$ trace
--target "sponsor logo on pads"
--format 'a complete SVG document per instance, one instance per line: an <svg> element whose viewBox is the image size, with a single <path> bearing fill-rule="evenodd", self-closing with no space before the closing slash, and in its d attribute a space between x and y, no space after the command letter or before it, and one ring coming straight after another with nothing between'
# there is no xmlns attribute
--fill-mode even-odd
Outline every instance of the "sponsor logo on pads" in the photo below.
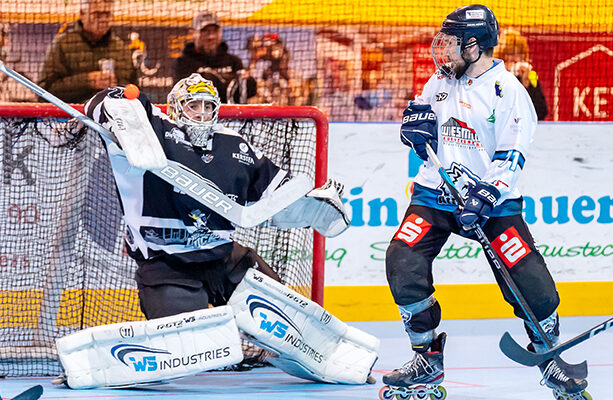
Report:
<svg viewBox="0 0 613 400"><path fill-rule="evenodd" d="M323 355L310 346L303 337L302 333L287 314L277 306L268 300L256 295L249 295L246 301L251 315L254 321L259 322L259 329L278 338L294 347L318 363L323 362Z"/></svg>

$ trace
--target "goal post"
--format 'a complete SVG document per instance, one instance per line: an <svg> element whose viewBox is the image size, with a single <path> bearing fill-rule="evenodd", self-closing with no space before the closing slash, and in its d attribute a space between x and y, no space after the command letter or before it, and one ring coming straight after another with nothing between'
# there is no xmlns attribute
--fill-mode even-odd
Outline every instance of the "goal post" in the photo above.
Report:
<svg viewBox="0 0 613 400"><path fill-rule="evenodd" d="M50 104L0 104L0 215L3 222L0 226L0 376L52 375L61 372L54 346L56 338L90 326L142 319L134 277L136 265L127 255L124 246L124 225L110 165L103 144L96 133L78 124L62 111ZM225 105L220 108L219 117L222 124L239 132L281 168L308 176L314 187L324 185L327 175L328 122L324 114L315 107L298 106ZM268 226L236 230L235 240L256 250L275 270L285 284L323 306L325 244L323 236L306 228L283 230ZM80 112L84 106L75 105Z"/></svg>

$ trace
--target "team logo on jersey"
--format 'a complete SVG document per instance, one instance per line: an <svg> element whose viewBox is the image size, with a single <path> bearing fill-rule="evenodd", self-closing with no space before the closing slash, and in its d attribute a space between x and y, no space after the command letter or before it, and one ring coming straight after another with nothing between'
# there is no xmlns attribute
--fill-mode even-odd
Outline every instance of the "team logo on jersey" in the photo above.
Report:
<svg viewBox="0 0 613 400"><path fill-rule="evenodd" d="M446 92L441 92L436 94L436 101L438 102L443 101L448 98L448 93Z"/></svg>
<svg viewBox="0 0 613 400"><path fill-rule="evenodd" d="M523 258L531 252L531 251L528 245L520 236L515 227L512 226L499 235L496 239L492 241L492 246L496 252L510 269Z"/></svg>
<svg viewBox="0 0 613 400"><path fill-rule="evenodd" d="M427 233L431 229L431 224L422 217L416 214L412 213L405 219L396 233L394 239L402 241L411 247L420 241Z"/></svg>
<svg viewBox="0 0 613 400"><path fill-rule="evenodd" d="M190 232L189 236L187 239L186 246L199 249L210 248L212 243L223 241L221 237L210 229L207 225L209 216L208 216L198 209L190 211L189 216L194 222L193 228L189 228Z"/></svg>
<svg viewBox="0 0 613 400"><path fill-rule="evenodd" d="M167 139L172 140L177 144L181 143L180 144L192 147L191 142L187 141L185 137L185 133L179 129L175 127L173 127L170 131L166 131L164 134L164 138Z"/></svg>
<svg viewBox="0 0 613 400"><path fill-rule="evenodd" d="M503 96L502 89L501 85L499 81L496 81L495 84L495 92L496 96L500 97L501 99Z"/></svg>
<svg viewBox="0 0 613 400"><path fill-rule="evenodd" d="M451 180L464 199L466 199L468 193L472 187L474 187L480 178L464 165L453 162L446 171ZM442 183L438 188L440 194L437 196L437 203L441 205L458 205L455 199L444 183Z"/></svg>
<svg viewBox="0 0 613 400"><path fill-rule="evenodd" d="M471 128L464 122L458 119L452 117L446 122L441 125L442 140L446 144L459 147L472 148L483 148L483 145L480 141L478 135L475 130Z"/></svg>
<svg viewBox="0 0 613 400"><path fill-rule="evenodd" d="M495 108L492 112L492 114L487 119L487 121L491 123L495 123L496 120L495 115Z"/></svg>

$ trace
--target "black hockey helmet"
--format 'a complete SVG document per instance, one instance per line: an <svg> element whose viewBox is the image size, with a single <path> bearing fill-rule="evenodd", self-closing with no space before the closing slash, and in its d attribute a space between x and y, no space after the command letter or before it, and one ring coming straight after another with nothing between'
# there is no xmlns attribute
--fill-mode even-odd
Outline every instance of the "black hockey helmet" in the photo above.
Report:
<svg viewBox="0 0 613 400"><path fill-rule="evenodd" d="M464 47L470 38L475 37L479 46L483 50L494 47L498 44L498 39L499 27L496 18L491 10L485 6L476 4L458 8L448 15L442 24L441 32L460 38L462 47Z"/></svg>

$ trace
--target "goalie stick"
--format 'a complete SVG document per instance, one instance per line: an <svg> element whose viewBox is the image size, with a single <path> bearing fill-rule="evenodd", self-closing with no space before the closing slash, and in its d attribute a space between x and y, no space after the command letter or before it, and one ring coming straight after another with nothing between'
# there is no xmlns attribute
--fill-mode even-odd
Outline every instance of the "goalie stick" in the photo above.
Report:
<svg viewBox="0 0 613 400"><path fill-rule="evenodd" d="M306 194L312 187L307 176L298 175L273 192L267 197L256 202L249 206L242 206L231 199L222 192L210 181L205 179L190 169L175 161L168 159L168 164L160 169L146 169L186 194L236 225L247 228L259 225ZM20 83L45 100L56 106L101 135L108 140L113 140L114 135L109 130L10 68L0 61L0 71Z"/></svg>
<svg viewBox="0 0 613 400"><path fill-rule="evenodd" d="M536 327L537 334L550 351L553 347L552 342L547 336L542 327L505 266L503 262L494 250L489 240L486 236L481 226L477 223L473 228L486 257L495 267L500 273L505 283L531 324ZM428 155L435 165L439 173L445 184L460 207L464 207L465 201L442 165L429 143L426 143L426 150ZM564 361L556 354L554 357L557 363L567 376L578 379L582 379L587 377L587 362L585 361L579 364L569 364Z"/></svg>
<svg viewBox="0 0 613 400"><path fill-rule="evenodd" d="M40 398L43 392L43 388L41 385L37 385L30 388L13 398L11 399L14 400L36 400ZM2 398L0 395L0 399Z"/></svg>
<svg viewBox="0 0 613 400"><path fill-rule="evenodd" d="M529 351L518 344L511 336L508 332L505 332L500 341L499 345L502 352L512 360L520 364L528 366L533 366L538 365L549 359L574 346L585 341L598 334L608 329L613 327L613 317L563 343L556 346L544 352L537 353Z"/></svg>

